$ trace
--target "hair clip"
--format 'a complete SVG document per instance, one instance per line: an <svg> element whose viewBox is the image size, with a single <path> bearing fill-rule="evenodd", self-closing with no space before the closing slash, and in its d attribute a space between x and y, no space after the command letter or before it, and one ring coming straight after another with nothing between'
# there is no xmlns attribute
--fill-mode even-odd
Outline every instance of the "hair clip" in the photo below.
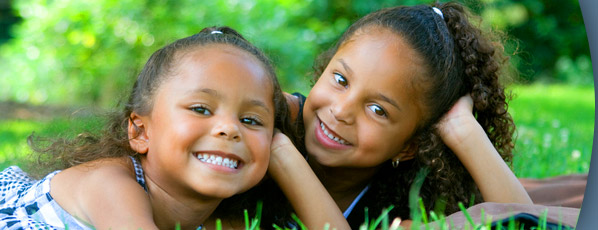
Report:
<svg viewBox="0 0 598 230"><path fill-rule="evenodd" d="M214 30L216 31L211 31L210 35L211 34L222 34L224 33L218 30Z"/></svg>
<svg viewBox="0 0 598 230"><path fill-rule="evenodd" d="M432 7L433 11L436 13L444 20L444 18L443 14L440 9L439 9L436 7Z"/></svg>

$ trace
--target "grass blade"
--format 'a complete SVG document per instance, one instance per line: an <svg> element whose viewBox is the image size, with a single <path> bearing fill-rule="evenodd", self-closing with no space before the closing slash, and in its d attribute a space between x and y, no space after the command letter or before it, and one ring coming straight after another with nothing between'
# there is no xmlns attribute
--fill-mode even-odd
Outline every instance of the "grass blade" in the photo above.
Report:
<svg viewBox="0 0 598 230"><path fill-rule="evenodd" d="M475 223L470 215L466 210L463 204L464 203L459 202L458 205L460 209L463 213L467 220L471 225L473 227L475 227Z"/></svg>
<svg viewBox="0 0 598 230"><path fill-rule="evenodd" d="M248 212L246 208L244 211L244 213L245 229L248 230L249 230L249 221Z"/></svg>
<svg viewBox="0 0 598 230"><path fill-rule="evenodd" d="M292 219L296 221L299 226L301 230L306 230L308 229L301 221L296 215L297 214L292 213L291 215Z"/></svg>
<svg viewBox="0 0 598 230"><path fill-rule="evenodd" d="M422 218L423 224L427 224L429 223L428 220L427 213L425 209L424 202L423 204L423 200L421 197L419 200L419 206L422 214Z"/></svg>
<svg viewBox="0 0 598 230"><path fill-rule="evenodd" d="M388 215L388 214L394 207L395 206L391 205L389 207L383 210L381 214L377 219L373 221L372 225L369 226L369 228L370 230L374 230L377 229L378 225L380 225L385 216L387 219ZM388 223L387 223L386 227L388 227ZM388 222L388 220L386 221Z"/></svg>
<svg viewBox="0 0 598 230"><path fill-rule="evenodd" d="M216 230L222 230L222 226L221 219L217 218L216 221Z"/></svg>

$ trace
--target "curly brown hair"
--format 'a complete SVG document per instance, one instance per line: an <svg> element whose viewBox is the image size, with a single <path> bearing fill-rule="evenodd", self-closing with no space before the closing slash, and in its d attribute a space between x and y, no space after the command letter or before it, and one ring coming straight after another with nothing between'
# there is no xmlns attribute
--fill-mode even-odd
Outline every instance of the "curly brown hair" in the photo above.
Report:
<svg viewBox="0 0 598 230"><path fill-rule="evenodd" d="M273 100L275 108L275 128L289 136L294 137L293 127L290 122L288 106L276 76L274 68L269 59L263 52L249 42L238 32L231 28L225 26L221 27L208 27L191 36L180 39L154 52L144 66L141 72L137 77L126 103L120 111L109 113L106 124L99 133L86 132L80 134L73 138L53 138L41 137L31 134L27 141L35 153L36 161L31 174L38 177L54 170L68 168L86 162L103 158L130 156L138 157L138 153L131 149L127 130L132 112L145 116L151 112L155 92L162 83L172 76L170 72L182 54L196 47L206 46L214 44L226 44L240 49L252 55L260 62L267 73L273 87Z"/></svg>
<svg viewBox="0 0 598 230"><path fill-rule="evenodd" d="M377 175L373 177L370 190L360 203L368 205L369 213L375 218L385 208L392 204L396 207L390 215L410 219L409 200L409 191L419 170L426 167L429 171L419 192L427 211L433 210L451 213L459 210L458 203L469 204L472 197L475 202L481 202L481 196L474 181L456 156L442 141L438 135L435 125L460 97L470 93L474 103L473 113L504 161L510 163L512 158L514 123L507 110L509 97L505 90L503 79L511 79L508 63L501 41L502 34L495 32L483 32L473 20L482 21L472 15L468 9L458 3L450 2L431 5L403 6L383 9L369 14L358 20L347 29L335 46L318 57L314 66L316 80L322 73L337 50L357 32L373 32L372 28L384 28L392 31L403 39L426 60L427 75L416 80L421 86L421 103L425 115L420 122L412 138L418 145L414 160L401 163L401 167L392 168L390 162L385 162ZM357 220L349 220L353 226L358 226L364 221L362 213L356 208L357 213L350 215ZM431 6L439 8L443 15L435 12Z"/></svg>

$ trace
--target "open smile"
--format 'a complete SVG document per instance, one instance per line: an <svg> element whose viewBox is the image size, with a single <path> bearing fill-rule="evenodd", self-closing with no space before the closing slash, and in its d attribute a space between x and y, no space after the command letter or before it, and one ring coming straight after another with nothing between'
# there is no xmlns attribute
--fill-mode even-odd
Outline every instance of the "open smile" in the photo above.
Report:
<svg viewBox="0 0 598 230"><path fill-rule="evenodd" d="M201 151L203 152L198 152L194 154L201 162L218 166L221 166L232 169L239 169L242 165L242 160L241 160L237 157L231 154L221 153L223 152L207 151Z"/></svg>
<svg viewBox="0 0 598 230"><path fill-rule="evenodd" d="M346 140L332 130L324 123L318 118L317 121L318 126L315 130L315 136L318 142L323 146L327 148L334 149L343 150L341 149L346 149L352 146L350 142Z"/></svg>
<svg viewBox="0 0 598 230"><path fill-rule="evenodd" d="M324 123L320 121L320 126L323 132L329 139L334 141L340 144L345 145L350 145L350 143L342 138L337 136L334 132L329 130Z"/></svg>

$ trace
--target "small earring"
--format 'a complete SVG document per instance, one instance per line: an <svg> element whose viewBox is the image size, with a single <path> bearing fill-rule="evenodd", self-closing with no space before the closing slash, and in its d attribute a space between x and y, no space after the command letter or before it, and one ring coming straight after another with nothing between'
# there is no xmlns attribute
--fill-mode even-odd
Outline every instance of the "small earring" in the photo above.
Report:
<svg viewBox="0 0 598 230"><path fill-rule="evenodd" d="M392 163L393 168L397 168L398 167L400 162L400 158L396 158L398 159L392 161L391 163Z"/></svg>

